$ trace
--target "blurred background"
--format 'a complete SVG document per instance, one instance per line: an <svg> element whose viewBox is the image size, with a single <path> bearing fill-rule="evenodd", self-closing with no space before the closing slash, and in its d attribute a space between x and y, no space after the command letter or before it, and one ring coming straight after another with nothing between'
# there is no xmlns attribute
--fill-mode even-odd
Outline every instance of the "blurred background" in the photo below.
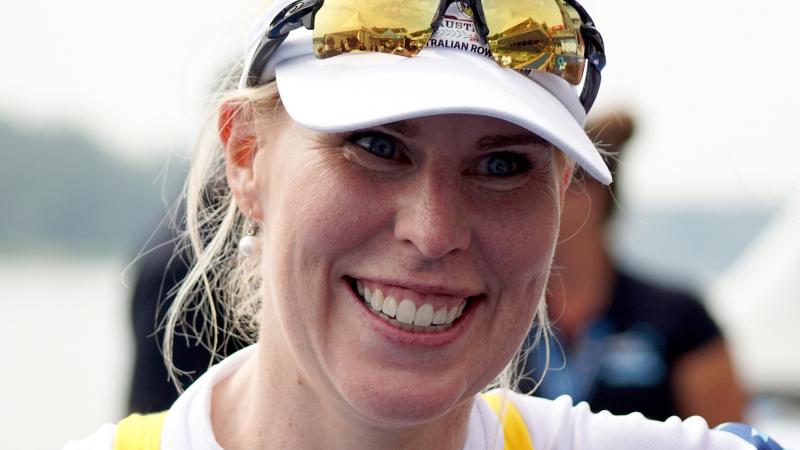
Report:
<svg viewBox="0 0 800 450"><path fill-rule="evenodd" d="M190 146L205 116L204 107L217 73L239 55L262 0L188 0L123 2L115 0L4 0L0 23L0 225L0 358L5 364L0 380L0 449L58 449L66 440L91 434L101 423L117 421L124 415L132 348L129 327L130 265L175 199L184 175ZM654 279L682 285L702 293L707 306L728 337L739 374L754 395L749 420L790 447L800 448L800 215L800 145L795 135L800 93L794 87L800 65L789 44L797 40L790 18L800 16L800 4L794 1L721 0L660 2L583 0L605 37L609 62L596 108L599 112L624 108L637 118L637 131L624 160L625 179L620 186L615 255L625 267Z"/></svg>

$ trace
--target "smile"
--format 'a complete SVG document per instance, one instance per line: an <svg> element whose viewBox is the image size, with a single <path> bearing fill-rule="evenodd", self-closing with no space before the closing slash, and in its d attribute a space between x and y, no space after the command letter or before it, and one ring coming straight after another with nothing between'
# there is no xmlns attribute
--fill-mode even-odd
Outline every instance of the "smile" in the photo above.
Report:
<svg viewBox="0 0 800 450"><path fill-rule="evenodd" d="M433 296L426 296L394 287L358 280L352 280L352 286L369 311L374 315L397 328L418 333L432 333L441 332L450 328L462 315L473 297Z"/></svg>

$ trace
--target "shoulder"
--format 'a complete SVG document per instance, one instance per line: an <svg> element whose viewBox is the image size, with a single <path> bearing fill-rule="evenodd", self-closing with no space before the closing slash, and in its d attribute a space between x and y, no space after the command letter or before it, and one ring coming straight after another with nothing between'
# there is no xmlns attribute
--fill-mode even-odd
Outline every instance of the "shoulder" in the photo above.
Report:
<svg viewBox="0 0 800 450"><path fill-rule="evenodd" d="M68 442L63 448L63 450L109 450L113 449L113 444L117 425L107 424L101 427L92 435L84 439Z"/></svg>
<svg viewBox="0 0 800 450"><path fill-rule="evenodd" d="M753 446L733 434L710 429L704 419L696 416L683 421L676 417L671 418L663 422L649 420L639 413L617 416L605 411L593 414L585 401L574 406L571 397L562 396L554 400L550 400L508 392L509 397L520 412L532 438L535 448L546 448L554 450L581 448L607 449L688 450L753 450Z"/></svg>

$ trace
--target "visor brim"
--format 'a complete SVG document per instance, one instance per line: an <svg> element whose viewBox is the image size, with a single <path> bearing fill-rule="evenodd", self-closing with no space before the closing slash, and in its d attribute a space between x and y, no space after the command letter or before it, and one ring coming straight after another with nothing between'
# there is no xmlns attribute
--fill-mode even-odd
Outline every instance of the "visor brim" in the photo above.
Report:
<svg viewBox="0 0 800 450"><path fill-rule="evenodd" d="M309 54L280 61L275 68L278 89L287 112L297 123L307 128L324 132L346 132L382 124L441 114L472 114L498 118L520 126L550 142L570 157L595 179L606 185L612 183L612 177L600 154L583 129L582 125L559 99L537 82L513 70L503 68L490 58L450 49L427 48L414 58L370 52L346 54L326 59L318 59Z"/></svg>

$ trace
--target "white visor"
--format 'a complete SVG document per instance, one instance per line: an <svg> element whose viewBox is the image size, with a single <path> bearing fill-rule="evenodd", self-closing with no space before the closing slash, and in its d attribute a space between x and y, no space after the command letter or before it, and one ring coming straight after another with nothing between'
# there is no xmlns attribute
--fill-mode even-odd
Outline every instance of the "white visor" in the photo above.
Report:
<svg viewBox="0 0 800 450"><path fill-rule="evenodd" d="M468 114L488 116L504 120L524 128L553 144L573 159L589 174L603 184L611 184L612 177L600 154L583 129L586 117L575 87L559 77L538 71L528 77L512 69L503 68L491 58L452 48L425 47L417 56L410 57L374 52L348 53L325 59L318 59L313 55L312 34L308 29L294 30L272 57L261 75L263 81L276 79L282 102L291 118L304 127L323 132L345 132L393 122L441 114Z"/></svg>

